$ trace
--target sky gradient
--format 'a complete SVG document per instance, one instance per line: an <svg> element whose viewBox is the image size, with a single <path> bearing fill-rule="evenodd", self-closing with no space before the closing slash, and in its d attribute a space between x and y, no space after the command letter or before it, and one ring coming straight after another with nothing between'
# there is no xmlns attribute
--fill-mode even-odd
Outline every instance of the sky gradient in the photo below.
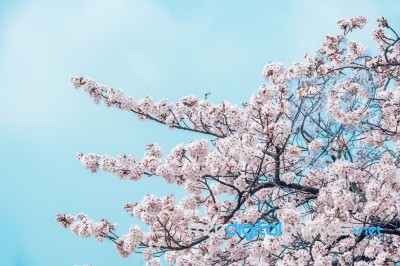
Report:
<svg viewBox="0 0 400 266"><path fill-rule="evenodd" d="M131 223L136 222L122 208L125 203L139 201L147 194L162 196L174 193L181 196L185 192L156 178L144 178L138 182L121 181L116 177L104 173L92 174L83 168L75 158L76 152L116 155L120 153L130 153L141 159L147 143L158 142L166 152L179 143L187 143L201 135L174 130L149 122L142 122L129 113L94 104L85 93L73 89L69 79L76 75L90 76L99 82L117 88L123 88L126 94L139 98L150 94L156 100L165 97L172 101L189 94L203 97L204 93L211 91L210 100L219 104L223 99L238 104L242 101L247 101L262 83L261 72L264 65L271 61L280 61L287 66L294 61L300 61L305 53L316 50L326 34L339 34L336 20L362 15L370 18L370 22L365 29L352 36L375 50L370 36L378 18L384 16L398 29L400 25L400 1L338 1L334 0L294 1L246 1L133 1L124 0L46 1L5 1L0 1L0 188L0 265L22 266L79 265L91 263L95 266L144 265L139 256L122 259L111 243L98 244L94 239L82 239L61 228L55 221L55 214L84 212L94 219L106 218L119 224L119 234L126 233Z"/></svg>

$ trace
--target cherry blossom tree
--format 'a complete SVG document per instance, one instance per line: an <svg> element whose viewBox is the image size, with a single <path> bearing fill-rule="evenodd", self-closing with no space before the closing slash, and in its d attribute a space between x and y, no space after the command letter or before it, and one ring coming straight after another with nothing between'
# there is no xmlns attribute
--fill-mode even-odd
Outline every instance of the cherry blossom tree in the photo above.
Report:
<svg viewBox="0 0 400 266"><path fill-rule="evenodd" d="M178 200L173 194L162 197L147 195L140 203L126 203L125 210L148 225L147 231L134 224L123 236L116 233L116 225L105 219L95 222L82 212L76 215L58 214L56 218L61 225L81 237L95 237L98 241L111 240L122 258L139 251L149 265L161 265L160 255L173 265L393 265L400 260L400 80L400 37L384 18L378 19L378 26L372 35L378 47L376 56L363 45L348 39L353 30L362 29L368 20L362 16L338 22L342 33L338 35L328 35L314 55L306 54L302 62L295 62L288 68L277 62L267 64L262 72L265 82L249 100L238 106L225 102L217 104L188 95L174 104L165 100L155 101L150 97L139 100L127 96L121 91L102 85L87 77L74 77L71 82L75 88L82 89L97 103L131 112L142 120L150 120L174 129L196 132L204 135L204 139L197 139L185 145L178 145L166 155L157 144L148 144L142 160L129 155L120 155L116 157L79 153L76 158L88 169L94 173L101 170L132 181L159 175L168 183L182 186L188 195ZM383 235L351 234L338 236L302 233L272 237L257 235L249 241L239 235L232 236L216 234L214 230L194 236L188 227L191 220L200 225L218 221L221 225L235 222L256 224L260 220L273 223L297 224L307 220L326 226L335 222L344 222L360 226L381 226Z"/></svg>

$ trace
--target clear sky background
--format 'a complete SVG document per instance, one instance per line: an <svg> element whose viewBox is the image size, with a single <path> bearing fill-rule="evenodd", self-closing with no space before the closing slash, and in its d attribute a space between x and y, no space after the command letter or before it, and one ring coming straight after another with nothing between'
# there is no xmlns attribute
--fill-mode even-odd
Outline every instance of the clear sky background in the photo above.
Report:
<svg viewBox="0 0 400 266"><path fill-rule="evenodd" d="M162 196L172 193L183 195L183 191L156 178L145 178L139 182L121 181L116 177L104 173L92 174L83 168L75 158L76 152L116 155L120 153L130 153L141 159L147 143L158 142L166 152L179 143L187 143L200 136L192 133L173 131L151 122L141 122L131 114L93 103L85 93L73 89L69 77L76 75L87 75L101 83L125 90L126 94L139 98L151 94L156 100L166 96L172 102L189 93L202 97L207 90L212 92L210 99L217 103L226 100L237 104L248 99L262 82L261 73L263 66L270 61L281 61L287 66L293 61L302 59L305 52L313 52L323 40L324 35L341 33L335 23L339 19L362 15L370 17L370 24L361 32L353 35L355 39L371 45L371 31L379 17L385 16L396 29L400 29L400 1L339 1L335 0L295 1L133 1L126 0L15 1L0 0L0 265L32 266L92 264L96 266L145 265L138 255L126 259L120 258L112 244L107 242L100 244L93 239L82 239L63 229L54 220L58 212L76 214L82 210L96 220L106 218L119 224L119 234L126 233L133 220L123 209L124 203L139 201L147 194Z"/></svg>

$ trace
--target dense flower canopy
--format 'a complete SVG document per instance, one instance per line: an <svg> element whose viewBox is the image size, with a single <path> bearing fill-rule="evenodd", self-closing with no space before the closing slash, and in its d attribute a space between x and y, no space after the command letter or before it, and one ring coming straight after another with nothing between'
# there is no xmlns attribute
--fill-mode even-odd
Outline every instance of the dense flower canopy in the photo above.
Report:
<svg viewBox="0 0 400 266"><path fill-rule="evenodd" d="M125 154L115 157L80 153L76 156L84 166L93 172L101 170L111 173L122 179L138 180L144 176L160 176L168 183L177 184L187 190L187 196L177 201L172 194L159 198L149 194L139 203L127 203L124 209L148 225L150 231L146 232L134 224L125 235L117 236L115 225L106 220L95 222L83 213L76 215L58 214L57 221L80 237L94 237L101 241L106 238L114 242L121 256L126 257L133 252L141 252L149 265L162 265L157 256L164 255L169 264L182 265L389 265L400 260L400 174L399 170L400 140L400 38L384 18L378 19L378 27L372 34L378 46L378 55L372 55L365 46L347 39L351 32L363 28L368 19L361 17L338 21L342 35L328 35L314 55L306 54L303 62L295 62L288 68L277 62L267 64L262 73L266 81L248 101L238 106L225 102L219 105L187 95L174 104L165 100L155 101L150 97L139 100L127 96L120 90L115 90L86 77L72 77L73 86L85 90L95 102L134 113L142 120L151 120L175 129L192 131L204 134L204 139L197 139L186 145L178 145L166 156L157 144L148 144L142 160ZM187 226L192 219L200 225L218 221L221 225L235 222L256 224L260 220L272 223L297 224L307 220L320 225L328 225L335 222L344 222L360 226L381 226L383 235L349 234L342 236L323 235L311 236L305 232L299 234L271 237L259 235L248 241L239 235L231 236L217 234L213 231L194 236Z"/></svg>

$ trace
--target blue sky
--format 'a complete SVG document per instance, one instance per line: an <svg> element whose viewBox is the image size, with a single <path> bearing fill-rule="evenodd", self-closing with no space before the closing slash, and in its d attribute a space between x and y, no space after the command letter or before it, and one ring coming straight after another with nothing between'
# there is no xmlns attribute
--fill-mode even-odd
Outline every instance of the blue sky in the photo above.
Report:
<svg viewBox="0 0 400 266"><path fill-rule="evenodd" d="M119 224L119 233L125 233L133 220L122 208L125 202L139 201L147 194L166 195L172 193L183 195L183 191L175 186L168 185L156 178L145 178L139 182L119 181L117 177L101 173L95 175L85 170L75 158L77 152L107 154L131 153L140 159L147 143L158 142L166 152L179 143L188 143L199 135L169 130L150 122L141 122L128 113L93 104L87 95L72 88L69 81L72 75L86 75L115 88L123 88L127 94L138 98L151 94L156 100L165 97L174 101L187 94L193 94L202 97L206 91L212 91L211 100L220 103L223 99L235 103L246 101L262 82L261 73L264 64L270 61L280 61L287 65L302 58L305 52L313 52L326 34L339 34L336 20L361 15L369 17L371 21L366 30L354 35L355 39L371 45L370 33L378 17L386 16L393 25L400 25L400 1L336 1L332 0L298 1L249 1L131 1L126 0L46 1L2 1L0 3L0 217L0 265L70 265L90 263L97 266L116 265L141 265L140 257L120 258L111 243L98 244L95 240L78 238L59 226L53 219L58 212L73 213L83 211L95 219L107 218Z"/></svg>

